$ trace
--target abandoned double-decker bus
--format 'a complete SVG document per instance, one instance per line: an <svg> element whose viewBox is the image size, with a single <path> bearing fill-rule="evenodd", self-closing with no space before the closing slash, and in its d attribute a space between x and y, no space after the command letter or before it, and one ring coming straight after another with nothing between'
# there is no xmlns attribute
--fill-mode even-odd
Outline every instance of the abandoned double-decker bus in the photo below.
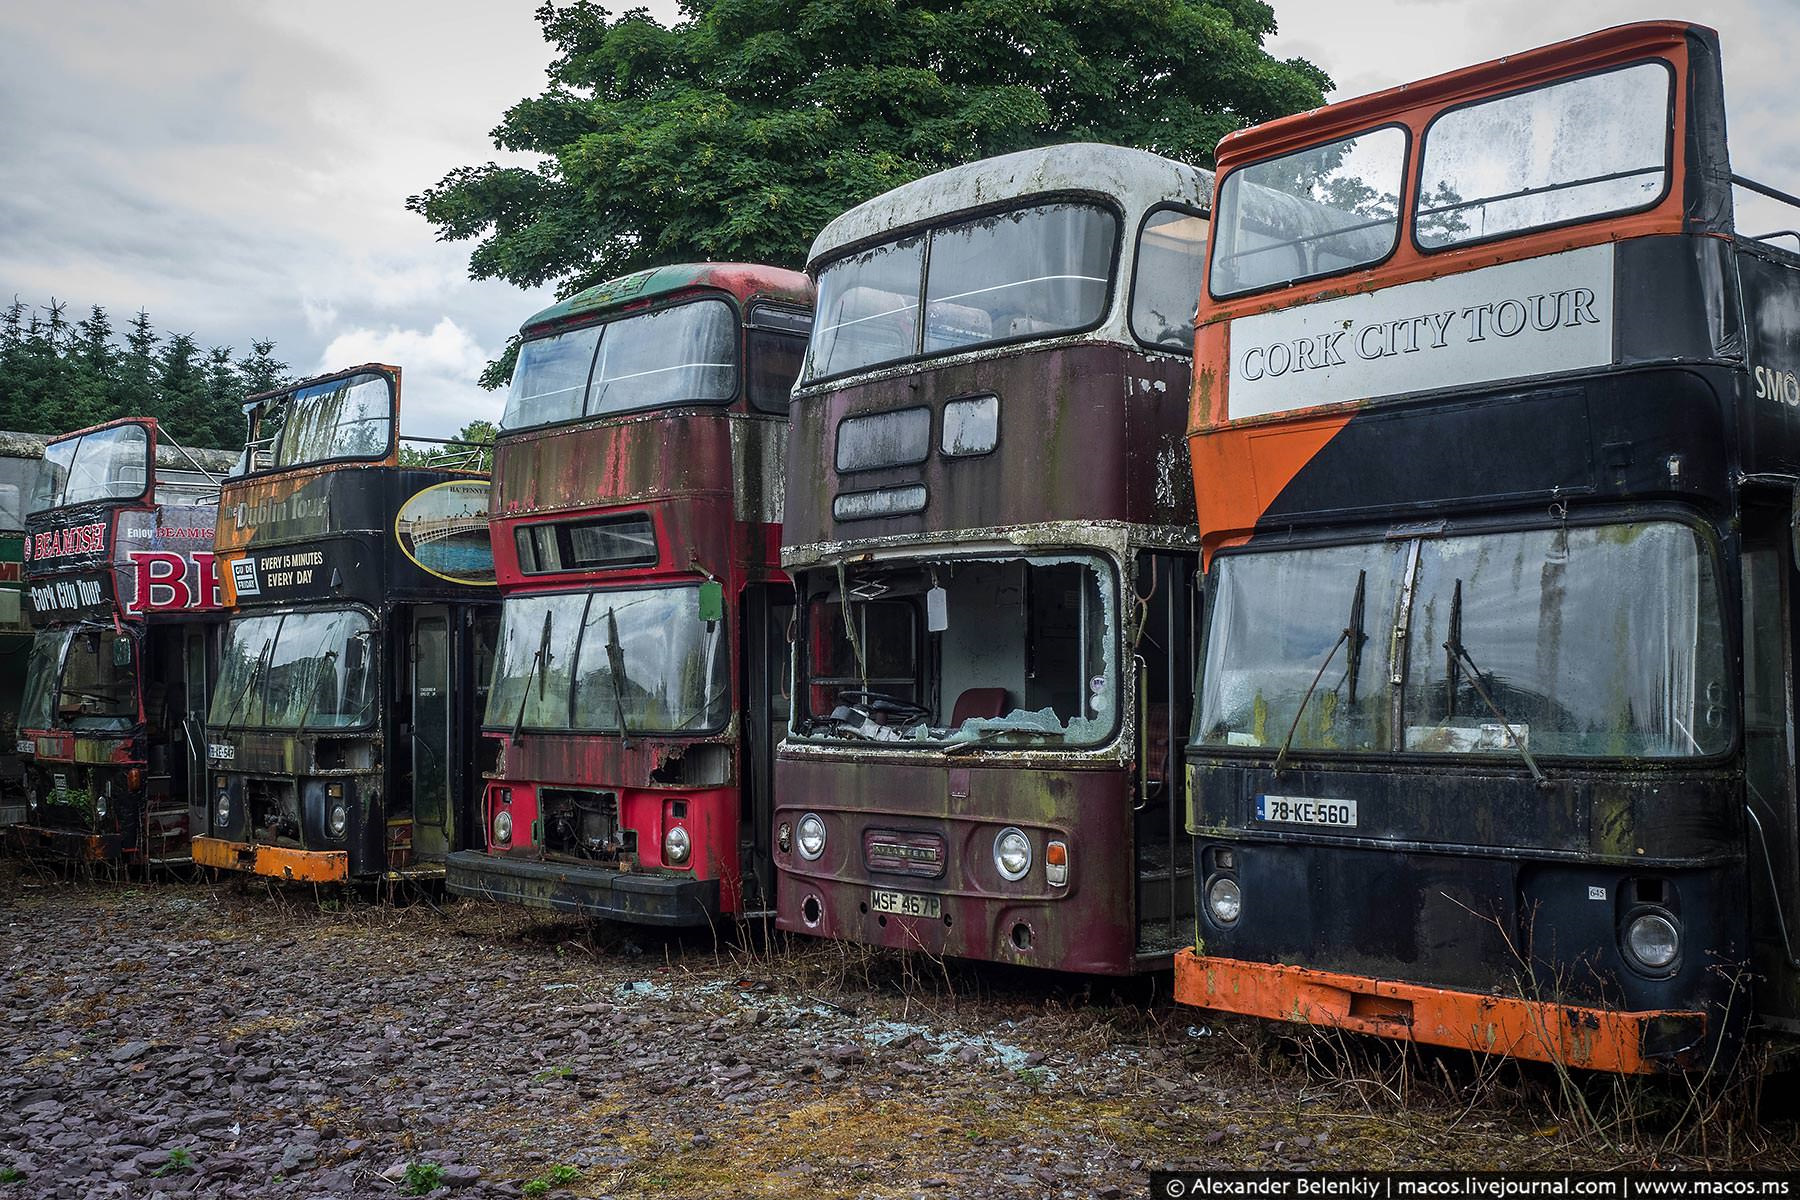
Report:
<svg viewBox="0 0 1800 1200"><path fill-rule="evenodd" d="M220 494L218 525L219 567L231 612L208 720L206 833L194 839L194 861L201 865L314 883L441 876L445 857L470 837L467 797L472 791L475 728L490 666L496 593L487 530L488 484L479 447L439 445L428 454L438 465L401 465L402 441L442 442L399 437L400 369L371 363L247 400L251 436L242 460Z"/></svg>
<svg viewBox="0 0 1800 1200"><path fill-rule="evenodd" d="M774 744L786 722L785 635L793 594L778 564L788 401L811 326L811 284L798 272L741 263L666 266L602 283L527 321L496 446L492 530L504 614L484 724L490 756L481 814L485 839L450 859L448 885L453 892L638 923L696 926L769 908L773 893L768 853Z"/></svg>
<svg viewBox="0 0 1800 1200"><path fill-rule="evenodd" d="M795 393L783 557L797 588L791 725L777 760L778 925L786 930L968 958L1118 975L1165 964L1191 924L1188 842L1179 827L1177 767L1189 700L1196 549L1182 444L1193 312L1206 242L1210 173L1135 149L1075 143L1018 153L955 168L892 190L835 219L814 242L810 266L820 297L804 375Z"/></svg>
<svg viewBox="0 0 1800 1200"><path fill-rule="evenodd" d="M17 721L33 636L27 608L24 602L23 571L24 518L35 492L38 473L42 468L44 437L26 433L0 431L0 828L23 820L27 815L23 768L24 758L18 751Z"/></svg>
<svg viewBox="0 0 1800 1200"><path fill-rule="evenodd" d="M1208 285L1199 316L1190 441L1207 575L1207 623L1188 767L1198 886L1198 945L1177 959L1177 998L1198 1006L1623 1073L1705 1066L1753 1020L1792 1030L1800 1016L1800 826L1795 813L1792 640L1796 486L1800 481L1800 256L1774 238L1738 235L1733 207L1749 191L1794 201L1730 171L1716 35L1685 23L1628 25L1265 125L1222 142Z"/></svg>
<svg viewBox="0 0 1800 1200"><path fill-rule="evenodd" d="M158 865L187 862L200 783L205 709L217 662L217 633L222 616L212 549L218 480L235 457L223 451L189 451L164 440L152 419L125 419L54 439L46 445L26 518L22 553L27 601L35 633L25 668L16 749L24 763L27 819L9 829L9 841L27 852L71 861Z"/></svg>

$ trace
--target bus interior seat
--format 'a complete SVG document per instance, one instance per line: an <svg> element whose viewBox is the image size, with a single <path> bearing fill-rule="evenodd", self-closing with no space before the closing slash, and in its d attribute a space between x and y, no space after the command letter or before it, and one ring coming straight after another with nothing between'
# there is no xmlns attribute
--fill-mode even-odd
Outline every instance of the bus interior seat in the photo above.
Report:
<svg viewBox="0 0 1800 1200"><path fill-rule="evenodd" d="M1008 709L1008 697L1005 688L970 688L964 690L958 697L955 703L950 724L953 728L972 718L1000 718Z"/></svg>

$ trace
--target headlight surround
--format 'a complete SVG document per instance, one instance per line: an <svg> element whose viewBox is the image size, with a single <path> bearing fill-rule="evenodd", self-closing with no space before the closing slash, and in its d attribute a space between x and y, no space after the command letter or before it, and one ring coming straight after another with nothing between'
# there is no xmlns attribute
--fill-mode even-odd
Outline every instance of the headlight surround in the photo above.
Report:
<svg viewBox="0 0 1800 1200"><path fill-rule="evenodd" d="M512 841L513 827L513 819L510 810L502 809L496 813L493 819L493 837L496 844L508 844Z"/></svg>
<svg viewBox="0 0 1800 1200"><path fill-rule="evenodd" d="M1008 826L996 835L993 851L994 863L1001 876L1010 881L1020 880L1027 874L1032 864L1032 849L1030 840L1022 830Z"/></svg>
<svg viewBox="0 0 1800 1200"><path fill-rule="evenodd" d="M1628 954L1640 968L1652 972L1663 972L1677 960L1680 950L1680 931L1673 918L1660 912L1645 912L1634 916L1628 922L1624 942Z"/></svg>
<svg viewBox="0 0 1800 1200"><path fill-rule="evenodd" d="M1236 879L1228 875L1217 875L1208 882L1206 890L1207 908L1212 921L1223 928L1235 925L1241 915L1242 900L1241 889Z"/></svg>
<svg viewBox="0 0 1800 1200"><path fill-rule="evenodd" d="M827 830L824 821L816 813L806 813L800 818L796 830L796 846L802 858L811 861L819 859L822 855L827 843Z"/></svg>
<svg viewBox="0 0 1800 1200"><path fill-rule="evenodd" d="M333 838L343 838L347 827L347 809L345 803L342 799L334 799L330 801L327 816L327 833Z"/></svg>
<svg viewBox="0 0 1800 1200"><path fill-rule="evenodd" d="M665 862L676 864L683 864L688 860L691 849L691 838L684 826L672 825L665 832L663 840L663 854Z"/></svg>

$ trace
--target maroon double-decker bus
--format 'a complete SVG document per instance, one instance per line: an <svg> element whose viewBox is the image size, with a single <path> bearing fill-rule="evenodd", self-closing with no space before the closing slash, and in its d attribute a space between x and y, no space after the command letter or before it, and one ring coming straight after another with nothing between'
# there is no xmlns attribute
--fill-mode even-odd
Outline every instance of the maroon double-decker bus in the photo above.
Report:
<svg viewBox="0 0 1800 1200"><path fill-rule="evenodd" d="M1192 881L1177 799L1179 747L1189 704L1196 545L1182 442L1195 305L1206 238L1210 173L1138 150L1078 143L982 160L899 187L833 220L812 247L819 311L794 409L784 559L798 590L794 714L777 768L778 925L798 932L971 958L1118 975L1162 964L1191 931Z"/></svg>
<svg viewBox="0 0 1800 1200"><path fill-rule="evenodd" d="M598 285L528 320L496 448L490 523L504 616L483 728L491 751L481 809L486 845L450 856L447 885L456 893L641 923L696 926L768 906L773 895L768 858L773 746L788 718L783 672L792 591L778 564L788 401L810 326L812 288L800 273L739 263L659 267Z"/></svg>
<svg viewBox="0 0 1800 1200"><path fill-rule="evenodd" d="M156 420L132 417L50 440L24 526L24 590L35 633L26 667L16 749L24 765L27 817L6 831L16 849L68 861L164 864L189 861L192 832L203 827L204 719L218 660L218 632L223 620L213 549L219 478L234 460L231 454L160 445Z"/></svg>

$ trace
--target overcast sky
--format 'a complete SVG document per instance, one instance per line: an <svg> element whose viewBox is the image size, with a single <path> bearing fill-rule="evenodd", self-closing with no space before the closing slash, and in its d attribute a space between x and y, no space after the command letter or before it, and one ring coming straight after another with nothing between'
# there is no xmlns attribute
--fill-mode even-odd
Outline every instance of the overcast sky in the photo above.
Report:
<svg viewBox="0 0 1800 1200"><path fill-rule="evenodd" d="M540 90L549 52L531 15L537 0L307 0L303 4L242 0L66 0L61 5L0 5L0 296L108 307L118 324L144 306L158 327L244 350L253 338L270 337L299 375L377 359L406 369L406 432L443 436L475 417L497 417L501 399L474 384L482 366L551 292L467 280L468 244L440 244L403 202L453 168L497 157L487 135L511 102ZM1337 81L1337 100L1628 20L1680 15L1631 0L1277 0L1276 55L1308 57ZM1721 30L1735 169L1800 190L1800 137L1783 49L1799 22L1792 0L1710 0L1699 16ZM647 7L667 22L675 5L659 0ZM1773 214L1770 227L1797 223Z"/></svg>

